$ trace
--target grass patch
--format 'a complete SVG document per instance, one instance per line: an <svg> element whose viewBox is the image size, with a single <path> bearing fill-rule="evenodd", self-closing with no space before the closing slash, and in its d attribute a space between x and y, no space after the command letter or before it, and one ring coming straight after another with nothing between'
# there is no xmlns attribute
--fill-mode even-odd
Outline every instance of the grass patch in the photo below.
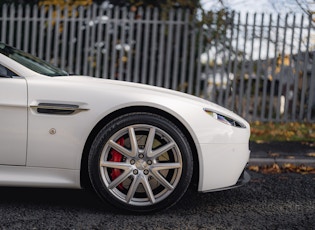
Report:
<svg viewBox="0 0 315 230"><path fill-rule="evenodd" d="M253 141L258 142L281 141L309 141L313 142L315 139L315 124L311 123L298 123L294 122L286 123L274 123L252 122L251 125L251 136L250 140Z"/></svg>

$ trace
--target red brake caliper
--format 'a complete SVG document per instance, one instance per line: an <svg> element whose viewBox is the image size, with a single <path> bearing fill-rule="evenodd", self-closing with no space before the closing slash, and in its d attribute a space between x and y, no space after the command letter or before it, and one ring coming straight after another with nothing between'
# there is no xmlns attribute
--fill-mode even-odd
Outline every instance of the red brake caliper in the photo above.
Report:
<svg viewBox="0 0 315 230"><path fill-rule="evenodd" d="M111 159L110 157L109 161L117 162L121 162L121 161L123 157L120 153L113 149L112 149L110 153L111 155ZM121 170L119 169L113 168L111 173L110 174L112 180L114 180L121 175ZM124 138L120 138L117 142L119 145L123 146L124 144ZM123 190L123 185L121 184L119 184L118 187L121 190Z"/></svg>

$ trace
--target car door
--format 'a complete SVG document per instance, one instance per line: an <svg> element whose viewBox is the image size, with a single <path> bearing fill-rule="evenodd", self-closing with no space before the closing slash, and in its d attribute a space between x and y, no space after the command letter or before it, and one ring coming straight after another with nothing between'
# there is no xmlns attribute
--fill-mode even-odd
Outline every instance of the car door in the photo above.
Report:
<svg viewBox="0 0 315 230"><path fill-rule="evenodd" d="M19 77L14 77L15 74L0 63L0 165L25 165L26 161L27 132L27 90L26 79Z"/></svg>

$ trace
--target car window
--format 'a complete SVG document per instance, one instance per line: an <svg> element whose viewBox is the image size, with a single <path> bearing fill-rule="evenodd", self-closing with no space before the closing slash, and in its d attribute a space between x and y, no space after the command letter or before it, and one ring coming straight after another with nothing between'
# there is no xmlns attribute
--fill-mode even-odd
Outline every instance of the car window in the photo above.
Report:
<svg viewBox="0 0 315 230"><path fill-rule="evenodd" d="M2 65L0 63L0 77L3 78L10 78L14 76L17 76L17 74L16 74Z"/></svg>
<svg viewBox="0 0 315 230"><path fill-rule="evenodd" d="M0 53L10 58L28 68L38 73L49 76L64 76L68 75L68 73L36 57L30 54L26 53L22 51L6 45L7 44L1 43L0 44Z"/></svg>

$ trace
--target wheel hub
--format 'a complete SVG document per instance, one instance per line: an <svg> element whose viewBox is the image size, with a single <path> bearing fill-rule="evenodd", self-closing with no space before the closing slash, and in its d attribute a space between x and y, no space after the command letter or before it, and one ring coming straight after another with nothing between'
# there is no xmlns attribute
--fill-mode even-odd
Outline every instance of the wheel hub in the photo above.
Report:
<svg viewBox="0 0 315 230"><path fill-rule="evenodd" d="M147 164L144 160L140 159L136 161L135 165L138 170L143 170L147 168L145 167L149 166Z"/></svg>

